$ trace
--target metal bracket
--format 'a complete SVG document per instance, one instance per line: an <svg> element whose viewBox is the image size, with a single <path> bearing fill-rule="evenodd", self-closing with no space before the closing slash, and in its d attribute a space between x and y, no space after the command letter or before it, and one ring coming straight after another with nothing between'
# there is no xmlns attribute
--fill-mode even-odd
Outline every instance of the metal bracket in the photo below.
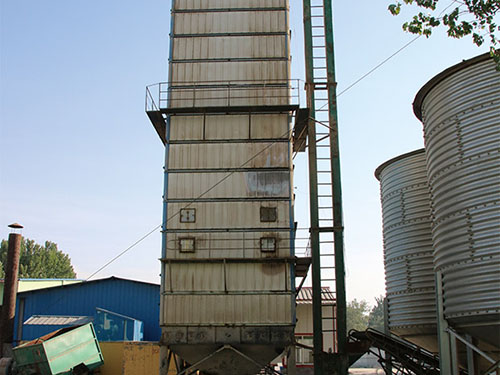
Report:
<svg viewBox="0 0 500 375"><path fill-rule="evenodd" d="M250 357L241 352L230 345L226 344L221 347L217 350L194 364L176 375L189 375L192 371L196 371L199 367L199 365L216 355L218 353L224 350L231 350L233 351L245 359L256 365L258 368L263 368L267 366L259 363ZM275 370L271 368L269 368L273 373L278 375L282 375L282 373Z"/></svg>
<svg viewBox="0 0 500 375"><path fill-rule="evenodd" d="M447 327L446 331L464 344L479 354L491 363L494 364L496 363L498 368L500 369L500 365L498 361L497 362L477 347L471 343L466 340L466 339L462 337L455 331L451 328Z"/></svg>

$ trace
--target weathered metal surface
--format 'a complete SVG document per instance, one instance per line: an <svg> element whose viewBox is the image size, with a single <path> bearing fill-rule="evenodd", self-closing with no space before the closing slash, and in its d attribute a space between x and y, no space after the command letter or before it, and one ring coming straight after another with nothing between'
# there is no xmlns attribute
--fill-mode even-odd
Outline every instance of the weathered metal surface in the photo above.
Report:
<svg viewBox="0 0 500 375"><path fill-rule="evenodd" d="M254 374L292 342L294 320L293 245L290 241L293 226L291 181L292 169L290 137L290 97L292 90L289 79L288 2L284 0L261 1L219 0L197 1L180 0L173 2L169 88L158 87L159 107L168 107L167 145L166 149L162 273L162 296L160 322L162 329L162 342L191 364L202 361L198 368L208 374L230 373ZM231 108L247 108L246 112L231 112ZM274 111L267 106L285 106ZM235 345L224 350L224 345ZM217 114L212 111L221 108Z"/></svg>
<svg viewBox="0 0 500 375"><path fill-rule="evenodd" d="M288 143L282 142L278 143L264 142L259 143L242 143L210 144L176 144L171 146L170 170L187 170L219 169L280 168L288 168L289 161L288 150ZM255 157L251 158L252 155L256 155Z"/></svg>
<svg viewBox="0 0 500 375"><path fill-rule="evenodd" d="M183 203L170 202L168 209L168 216L172 217L176 216L176 220L171 220L169 230L195 230L199 229L212 230L232 228L239 228L243 231L252 228L254 232L259 227L263 231L278 228L289 230L288 225L290 220L288 202L286 201L254 202L250 201L244 202L199 202L191 204L189 207L195 209L196 215L195 222L189 223L181 222L179 212L187 204ZM276 221L268 222L260 222L260 209L263 207L270 207L275 208L277 214ZM243 239L243 234L239 237ZM240 242L240 246L245 245Z"/></svg>
<svg viewBox="0 0 500 375"><path fill-rule="evenodd" d="M176 0L176 9L191 9L195 10L203 8L208 9L214 9L251 8L274 7L286 7L288 4L288 0Z"/></svg>
<svg viewBox="0 0 500 375"><path fill-rule="evenodd" d="M238 115L219 115L179 116L171 117L171 126L170 141L234 141L239 140L241 147L241 142L249 140L270 139L277 139L275 138L288 139L289 133L288 114L264 114L249 113ZM274 126L267 126L271 120Z"/></svg>
<svg viewBox="0 0 500 375"><path fill-rule="evenodd" d="M500 219L500 140L500 76L490 56L486 54L457 65L438 75L417 94L415 113L421 113L424 126L424 135L427 153L427 166L432 203L433 237L435 252L434 259L436 270L441 271L443 276L444 304L444 316L457 328L470 333L474 337L498 346L500 339L500 238L498 234Z"/></svg>
<svg viewBox="0 0 500 375"><path fill-rule="evenodd" d="M380 180L384 239L384 259L388 305L388 323L391 331L436 353L436 305L431 222L430 201L425 160L425 151L422 149L396 157L381 165L376 171L376 177Z"/></svg>
<svg viewBox="0 0 500 375"><path fill-rule="evenodd" d="M167 232L169 234L166 249L166 254L168 259L216 259L226 258L248 259L249 263L252 259L276 259L276 262L282 262L282 259L290 256L290 250L289 231L273 229L260 232L253 228L231 232L226 229L212 229L201 232L200 230L191 230L183 231L174 229ZM196 241L196 251L192 253L179 253L179 239L185 237L193 237ZM277 240L277 248L275 252L269 253L262 252L260 249L260 238L274 236Z"/></svg>
<svg viewBox="0 0 500 375"><path fill-rule="evenodd" d="M286 55L287 41L285 35L264 35L260 36L245 36L223 37L219 36L209 37L203 37L181 38L174 39L174 48L176 51L176 58L175 63L184 63L194 59L214 59L219 61L229 59L245 59L282 58Z"/></svg>
<svg viewBox="0 0 500 375"><path fill-rule="evenodd" d="M105 363L99 368L100 375L158 375L160 359L160 345L156 342L101 342L100 345ZM173 375L177 374L173 360L168 371L168 375Z"/></svg>
<svg viewBox="0 0 500 375"><path fill-rule="evenodd" d="M286 198L290 197L290 173L287 171L263 171L255 170L247 172L224 172L172 173L169 177L168 197L172 199L197 199L202 198L206 199L211 198L225 199L238 198Z"/></svg>
<svg viewBox="0 0 500 375"><path fill-rule="evenodd" d="M93 370L99 367L103 364L103 360L99 345L92 324L89 323L82 326L62 329L33 341L17 347L13 350L17 372L21 375L30 375L35 373L41 375L68 375L73 374L72 369L83 363L89 370Z"/></svg>
<svg viewBox="0 0 500 375"><path fill-rule="evenodd" d="M288 62L284 61L265 61L249 62L245 61L237 62L230 61L223 64L219 62L201 62L180 64L176 64L176 68L172 76L172 81L182 82L225 81L248 80L258 80L269 81L278 79L287 80L287 73ZM220 90L220 95L226 95L225 91ZM199 95L204 94L200 91Z"/></svg>
<svg viewBox="0 0 500 375"><path fill-rule="evenodd" d="M180 35L215 34L240 33L254 34L257 33L263 34L268 33L286 33L287 11L283 10L259 11L234 11L208 12L201 10L197 12L181 13L174 13L174 38ZM174 49L174 59L176 57Z"/></svg>

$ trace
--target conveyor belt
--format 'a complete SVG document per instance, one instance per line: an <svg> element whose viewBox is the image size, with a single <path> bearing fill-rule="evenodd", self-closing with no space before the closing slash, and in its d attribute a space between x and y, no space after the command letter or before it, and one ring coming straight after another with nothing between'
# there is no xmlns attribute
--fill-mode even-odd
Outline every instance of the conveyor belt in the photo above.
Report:
<svg viewBox="0 0 500 375"><path fill-rule="evenodd" d="M349 339L353 342L369 342L371 347L379 350L370 350L379 358L379 362L387 373L389 368L398 371L397 374L414 375L436 375L440 374L439 363L439 357L424 349L414 344L395 336L390 336L376 330L370 328L365 331L350 330L349 335ZM382 350L386 354L381 354Z"/></svg>

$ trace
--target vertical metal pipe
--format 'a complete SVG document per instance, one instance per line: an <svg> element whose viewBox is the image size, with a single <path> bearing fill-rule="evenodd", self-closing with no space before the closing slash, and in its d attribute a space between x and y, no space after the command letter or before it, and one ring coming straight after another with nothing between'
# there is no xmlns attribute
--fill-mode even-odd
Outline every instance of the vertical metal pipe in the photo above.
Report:
<svg viewBox="0 0 500 375"><path fill-rule="evenodd" d="M22 239L22 235L17 233L9 233L7 261L5 268L4 290L1 319L0 322L0 358L4 353L4 344L11 344L13 340L14 323L15 313L18 276L20 253L20 248Z"/></svg>
<svg viewBox="0 0 500 375"><path fill-rule="evenodd" d="M309 181L311 244L312 270L313 308L313 347L314 375L323 375L323 364L322 359L323 345L322 322L321 287L320 251L319 234L318 195L317 166L316 133L316 124L309 120L308 129L308 149L309 171ZM304 0L303 5L305 52L305 61L307 105L310 110L310 117L315 119L314 88L313 63L313 47L311 9L311 4L310 0Z"/></svg>

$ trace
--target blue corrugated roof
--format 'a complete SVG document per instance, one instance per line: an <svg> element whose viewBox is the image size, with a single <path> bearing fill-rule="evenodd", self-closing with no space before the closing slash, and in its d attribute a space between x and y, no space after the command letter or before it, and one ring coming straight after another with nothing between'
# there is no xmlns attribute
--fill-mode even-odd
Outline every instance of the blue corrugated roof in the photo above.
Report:
<svg viewBox="0 0 500 375"><path fill-rule="evenodd" d="M93 316L97 307L102 308L140 320L144 322L144 341L159 341L160 337L159 318L160 286L157 284L114 277L107 278L60 286L23 292L18 293L16 310L19 310L19 306L23 307L20 315L20 311L16 311L15 336L17 339L17 320L20 316L24 320L34 315L70 315ZM52 331L54 326L50 328L41 326L23 326L22 340L31 340Z"/></svg>

